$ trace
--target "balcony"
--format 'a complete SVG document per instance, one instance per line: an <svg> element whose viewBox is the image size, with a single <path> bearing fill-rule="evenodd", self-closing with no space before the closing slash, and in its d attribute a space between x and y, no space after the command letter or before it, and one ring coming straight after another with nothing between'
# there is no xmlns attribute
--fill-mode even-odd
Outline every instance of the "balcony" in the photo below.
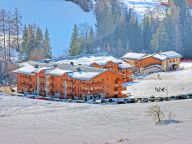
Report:
<svg viewBox="0 0 192 144"><path fill-rule="evenodd" d="M96 86L104 86L104 83L102 82L91 83L81 82L81 84L80 82L81 86L87 86L85 87L89 86L87 87Z"/></svg>

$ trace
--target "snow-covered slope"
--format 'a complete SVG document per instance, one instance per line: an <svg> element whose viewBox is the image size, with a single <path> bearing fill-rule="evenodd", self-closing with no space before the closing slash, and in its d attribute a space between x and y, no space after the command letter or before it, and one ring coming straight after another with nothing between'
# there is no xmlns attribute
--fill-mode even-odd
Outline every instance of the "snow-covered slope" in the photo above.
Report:
<svg viewBox="0 0 192 144"><path fill-rule="evenodd" d="M155 17L163 17L165 13L165 7L160 3L164 1L163 0L117 0L125 6L127 6L127 8L130 8L134 10L139 16L144 16L142 15L149 13L147 14L151 14Z"/></svg>
<svg viewBox="0 0 192 144"><path fill-rule="evenodd" d="M192 100L178 101L173 101L158 103L132 104L120 105L95 105L72 103L53 102L36 100L14 97L4 96L0 96L0 143L3 144L73 144L145 144L190 144L192 140L192 115L191 111L192 107ZM154 125L151 119L147 112L152 104L159 104L165 113L165 120L170 118L168 116L170 112L174 115L174 119L181 121L181 123L174 123L167 125Z"/></svg>

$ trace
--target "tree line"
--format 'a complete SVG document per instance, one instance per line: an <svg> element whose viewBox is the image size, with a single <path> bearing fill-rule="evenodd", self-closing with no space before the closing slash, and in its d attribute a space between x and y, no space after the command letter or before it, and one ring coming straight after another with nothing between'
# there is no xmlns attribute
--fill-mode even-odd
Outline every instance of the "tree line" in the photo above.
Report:
<svg viewBox="0 0 192 144"><path fill-rule="evenodd" d="M29 24L27 27L25 24L23 31L22 42L21 46L22 45L20 52L20 59L23 60L30 60L47 59L51 59L52 57L52 49L50 43L50 39L48 29L45 30L45 33L42 32L41 28L34 24L33 25Z"/></svg>
<svg viewBox="0 0 192 144"><path fill-rule="evenodd" d="M97 51L93 48L95 47L94 44L94 32L92 27L85 23L84 24L76 25L75 23L72 33L71 41L69 49L69 54L72 56L74 56L82 54L91 54L96 52Z"/></svg>
<svg viewBox="0 0 192 144"><path fill-rule="evenodd" d="M16 7L13 13L12 13L9 11L3 10L5 9L0 10L0 57L6 61L10 61L11 59L11 55L13 51L17 51L18 52L20 48L20 43L21 41L20 36L22 27L21 20L22 17L19 10Z"/></svg>
<svg viewBox="0 0 192 144"><path fill-rule="evenodd" d="M182 1L180 0L171 0L169 6L164 6L165 13L162 19L162 16L156 17L151 13L147 13L141 18L131 9L124 7L120 4L118 0L97 0L95 8L95 14L97 22L94 37L94 44L92 49L101 52L107 52L113 55L118 57L122 56L125 52L140 52L151 53L163 51L172 50L176 51L182 54L184 58L192 58L192 43L191 39L192 35L192 15L187 0Z"/></svg>
<svg viewBox="0 0 192 144"><path fill-rule="evenodd" d="M52 51L49 34L48 29L46 29L44 33L41 28L35 24L24 25L24 28L23 26L22 19L22 15L19 9L15 8L13 12L4 9L0 9L0 84L4 84L13 83L15 82L15 77L12 70L16 69L17 65L16 63L28 60L30 60L47 59L52 58Z"/></svg>

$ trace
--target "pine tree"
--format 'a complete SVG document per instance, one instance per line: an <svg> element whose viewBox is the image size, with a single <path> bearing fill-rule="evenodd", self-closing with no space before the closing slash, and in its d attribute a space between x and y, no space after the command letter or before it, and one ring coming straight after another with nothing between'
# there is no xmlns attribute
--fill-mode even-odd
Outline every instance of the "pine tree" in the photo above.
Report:
<svg viewBox="0 0 192 144"><path fill-rule="evenodd" d="M52 48L50 42L49 33L47 28L44 35L43 46L44 54L44 58L52 59L51 58L53 57L52 52Z"/></svg>
<svg viewBox="0 0 192 144"><path fill-rule="evenodd" d="M35 33L34 42L34 47L32 51L31 52L31 59L43 59L44 58L43 53L44 53L43 46L43 35L41 30L38 26L37 28L34 28Z"/></svg>
<svg viewBox="0 0 192 144"><path fill-rule="evenodd" d="M95 52L94 47L93 49L94 45L94 32L92 27L91 27L88 34L87 43L87 53L90 54Z"/></svg>
<svg viewBox="0 0 192 144"><path fill-rule="evenodd" d="M156 33L154 33L151 41L151 50L154 52L164 51L169 49L169 43L170 45L169 37L166 30L164 22L163 21L159 24L159 28L158 26Z"/></svg>
<svg viewBox="0 0 192 144"><path fill-rule="evenodd" d="M143 50L147 52L149 52L149 50L151 46L150 45L150 41L152 37L152 32L150 18L149 16L144 16L143 23L142 22L143 26L142 30L143 29L142 31L143 43Z"/></svg>
<svg viewBox="0 0 192 144"><path fill-rule="evenodd" d="M71 42L69 52L71 56L75 56L80 54L80 49L79 38L79 34L77 25L74 25L73 31L72 34Z"/></svg>
<svg viewBox="0 0 192 144"><path fill-rule="evenodd" d="M18 8L15 8L15 10L13 16L13 24L12 22L13 26L14 36L15 47L18 52L20 51L20 46L21 42L20 37L22 29L22 17L21 13Z"/></svg>
<svg viewBox="0 0 192 144"><path fill-rule="evenodd" d="M20 51L19 60L21 61L29 59L26 57L30 56L27 54L28 46L28 29L26 25L25 25L22 34L23 32L22 38L22 42Z"/></svg>

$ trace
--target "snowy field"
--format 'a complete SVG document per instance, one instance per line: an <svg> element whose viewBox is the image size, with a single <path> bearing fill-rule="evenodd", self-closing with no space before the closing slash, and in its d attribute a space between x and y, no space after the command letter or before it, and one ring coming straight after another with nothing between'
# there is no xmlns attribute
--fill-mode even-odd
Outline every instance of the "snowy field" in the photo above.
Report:
<svg viewBox="0 0 192 144"><path fill-rule="evenodd" d="M127 93L132 93L130 94L134 96L132 97L149 97L153 96L158 97L167 97L167 95L170 96L175 96L179 95L192 93L192 77L191 79L192 73L192 63L181 63L181 65L180 67L185 70L183 70L172 72L165 72L155 73L148 76L143 80L134 81L136 82L132 85L127 87ZM166 90L163 92L157 92L156 93L155 88L164 88L168 90L166 92Z"/></svg>
<svg viewBox="0 0 192 144"><path fill-rule="evenodd" d="M117 105L95 105L71 103L52 102L7 96L0 96L0 143L3 144L56 144L120 144L153 144L151 143L160 144L189 144L192 140L192 115L191 111L192 107L192 100L176 101L172 101L160 103L153 103ZM157 104L161 106L166 115L171 112L175 115L175 119L180 121L180 123L174 123L166 125L156 125L152 122L151 117L147 114L148 108L153 104Z"/></svg>

